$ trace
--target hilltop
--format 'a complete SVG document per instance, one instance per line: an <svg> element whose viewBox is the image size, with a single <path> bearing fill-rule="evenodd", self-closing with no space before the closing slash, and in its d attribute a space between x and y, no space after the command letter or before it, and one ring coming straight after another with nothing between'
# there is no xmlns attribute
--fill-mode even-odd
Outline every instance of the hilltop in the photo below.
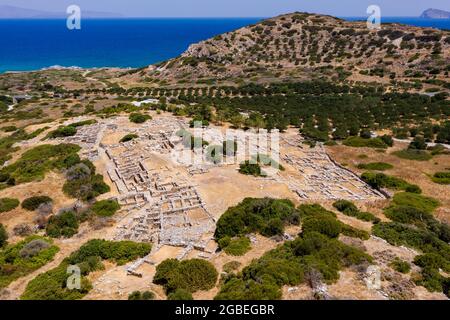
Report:
<svg viewBox="0 0 450 320"><path fill-rule="evenodd" d="M450 67L450 32L427 28L423 28L394 24L383 24L381 30L369 30L365 22L349 22L334 17L315 14L293 13L276 17L191 45L181 56L136 72L140 78L145 77L146 81L152 83L179 84L195 82L205 84L226 81L241 84L245 81L250 82L270 82L283 80L294 81L321 79L337 81L345 80L367 82L389 83L395 81L414 83L418 81L433 79L436 84L449 88L447 80ZM134 75L126 74L129 79Z"/></svg>

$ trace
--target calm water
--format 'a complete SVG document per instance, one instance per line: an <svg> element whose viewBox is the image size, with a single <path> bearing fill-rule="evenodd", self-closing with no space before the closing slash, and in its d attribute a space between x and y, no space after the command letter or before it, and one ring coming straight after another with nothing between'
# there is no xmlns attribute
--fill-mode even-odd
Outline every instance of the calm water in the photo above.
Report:
<svg viewBox="0 0 450 320"><path fill-rule="evenodd" d="M9 71L35 70L55 65L89 67L139 67L162 61L176 56L185 51L190 44L257 22L261 18L229 18L227 19L102 19L83 20L81 30L67 30L65 20L0 20L0 72Z"/></svg>
<svg viewBox="0 0 450 320"><path fill-rule="evenodd" d="M186 50L189 44L204 40L218 34L234 30L261 20L261 18L227 18L225 19L123 19L83 20L81 30L71 31L67 30L65 20L0 20L0 72L11 71L35 70L55 65L89 67L138 67L148 65L174 57ZM446 29L450 29L450 20L429 20L405 17L400 18L384 18L382 22L397 22L419 26L426 26ZM364 19L366 18L345 18L349 20Z"/></svg>

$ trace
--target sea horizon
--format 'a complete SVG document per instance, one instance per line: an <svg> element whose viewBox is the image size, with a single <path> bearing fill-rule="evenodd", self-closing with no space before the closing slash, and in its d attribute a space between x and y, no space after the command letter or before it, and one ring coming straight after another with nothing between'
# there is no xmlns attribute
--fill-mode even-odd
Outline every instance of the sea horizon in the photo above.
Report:
<svg viewBox="0 0 450 320"><path fill-rule="evenodd" d="M232 31L255 23L267 17L119 17L117 18L84 18L82 24L82 29L71 31L66 28L65 19L58 18L44 19L0 19L0 36L6 45L0 52L0 73L11 72L29 72L56 67L89 69L98 68L138 68L164 61L176 57L185 51L190 44L205 40L219 34ZM382 23L398 23L422 27L432 27L445 30L450 28L450 19L426 19L415 17L382 17ZM337 17L348 21L365 20L368 17Z"/></svg>

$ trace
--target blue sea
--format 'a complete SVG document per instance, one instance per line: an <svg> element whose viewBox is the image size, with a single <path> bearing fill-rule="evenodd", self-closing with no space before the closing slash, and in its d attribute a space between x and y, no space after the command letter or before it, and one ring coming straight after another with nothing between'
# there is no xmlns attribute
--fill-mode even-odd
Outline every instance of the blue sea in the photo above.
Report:
<svg viewBox="0 0 450 320"><path fill-rule="evenodd" d="M264 18L218 18L186 19L175 18L171 19L83 19L81 30L67 30L66 20L0 20L0 72L11 71L26 71L39 69L57 65L68 67L77 66L86 68L95 67L140 67L166 60L177 56L186 50L190 44L257 22ZM418 26L424 26L445 29L450 29L450 19L444 20L409 18L393 18L384 18L382 22L396 22ZM349 20L364 20L367 18L345 18Z"/></svg>
<svg viewBox="0 0 450 320"><path fill-rule="evenodd" d="M68 67L73 66L86 67L140 67L166 60L177 56L186 50L190 44L205 40L221 33L232 31L261 20L261 18L193 19L172 19L82 19L81 30L69 30L66 26L66 20L0 20L0 72L36 70L56 65Z"/></svg>

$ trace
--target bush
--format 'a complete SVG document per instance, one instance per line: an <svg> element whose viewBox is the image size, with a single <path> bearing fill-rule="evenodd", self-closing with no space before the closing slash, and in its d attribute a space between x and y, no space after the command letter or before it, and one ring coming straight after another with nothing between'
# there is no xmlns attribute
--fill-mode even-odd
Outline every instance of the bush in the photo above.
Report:
<svg viewBox="0 0 450 320"><path fill-rule="evenodd" d="M241 265L241 263L237 261L232 261L225 263L223 266L223 271L227 273L231 273L233 271L238 270Z"/></svg>
<svg viewBox="0 0 450 320"><path fill-rule="evenodd" d="M378 148L385 149L388 147L384 142L383 140L379 138L375 138L365 139L361 137L355 136L351 136L346 139L342 142L344 146L357 147L361 147Z"/></svg>
<svg viewBox="0 0 450 320"><path fill-rule="evenodd" d="M186 301L193 300L192 294L188 291L184 289L176 289L175 291L170 293L167 298L169 300L173 300Z"/></svg>
<svg viewBox="0 0 450 320"><path fill-rule="evenodd" d="M153 281L156 284L163 285L167 294L174 292L178 289L182 289L188 292L193 293L200 290L208 290L214 287L218 278L218 274L214 266L210 262L199 259L195 259L179 261L175 259L167 259L157 266L155 275Z"/></svg>
<svg viewBox="0 0 450 320"><path fill-rule="evenodd" d="M371 260L371 257L357 249L343 244L337 240L316 232L312 231L303 234L293 241L288 241L274 249L264 254L261 258L253 260L238 276L232 275L226 278L221 287L219 292L215 298L217 300L266 300L281 299L281 287L285 285L294 286L306 282L307 278L304 276L313 270L320 274L323 280L330 284L339 279L339 269ZM309 206L304 208L305 215L313 215L319 211L319 206ZM323 216L330 216L326 212Z"/></svg>
<svg viewBox="0 0 450 320"><path fill-rule="evenodd" d="M373 226L372 231L373 235L383 238L391 244L396 246L400 246L402 245L407 246L421 250L425 253L435 253L440 255L448 261L450 261L450 246L445 242L441 240L431 231L422 229L395 222L390 222L388 223L380 223Z"/></svg>
<svg viewBox="0 0 450 320"><path fill-rule="evenodd" d="M395 258L390 264L390 265L395 271L406 274L407 273L409 273L411 269L411 267L409 263L398 258Z"/></svg>
<svg viewBox="0 0 450 320"><path fill-rule="evenodd" d="M251 248L250 241L247 237L238 237L240 238L231 239L228 244L224 247L220 246L227 254L235 256L241 256L248 252Z"/></svg>
<svg viewBox="0 0 450 320"><path fill-rule="evenodd" d="M382 162L373 162L375 163L359 164L358 164L357 168L361 169L370 170L383 171L394 168L393 167L391 164L390 164Z"/></svg>
<svg viewBox="0 0 450 320"><path fill-rule="evenodd" d="M0 213L7 212L8 212L16 208L20 204L19 200L12 198L0 198Z"/></svg>
<svg viewBox="0 0 450 320"><path fill-rule="evenodd" d="M0 173L9 175L10 179L14 180L13 185L23 183L30 182L43 179L48 171L55 169L63 169L64 167L65 160L75 154L80 150L79 146L72 144L60 144L58 145L40 145L23 153L21 157L16 162L1 169Z"/></svg>
<svg viewBox="0 0 450 320"><path fill-rule="evenodd" d="M450 172L436 172L431 178L433 182L441 184L450 184Z"/></svg>
<svg viewBox="0 0 450 320"><path fill-rule="evenodd" d="M109 217L114 215L120 208L120 207L119 203L115 200L101 200L103 201L98 201L92 206L92 210L96 215L104 217Z"/></svg>
<svg viewBox="0 0 450 320"><path fill-rule="evenodd" d="M339 200L335 202L334 201L333 205L337 210L348 216L351 216L363 221L371 221L375 223L381 222L380 221L380 219L375 216L371 213L367 212L361 212L352 202L345 200Z"/></svg>
<svg viewBox="0 0 450 320"><path fill-rule="evenodd" d="M262 154L258 153L258 154L252 156L252 158L253 162L257 162L259 165L270 166L274 168L279 169L282 171L286 170L285 169L283 166L269 156L270 155Z"/></svg>
<svg viewBox="0 0 450 320"><path fill-rule="evenodd" d="M55 254L59 251L58 247L52 244L51 240L38 236L31 236L20 242L6 246L3 251L0 251L0 289L6 287L13 281L21 277L25 276L38 269L54 259Z"/></svg>
<svg viewBox="0 0 450 320"><path fill-rule="evenodd" d="M218 145L211 145L206 148L206 160L215 164L222 162L223 152L224 152L222 146Z"/></svg>
<svg viewBox="0 0 450 320"><path fill-rule="evenodd" d="M41 251L46 249L50 247L51 246L48 242L41 239L35 239L26 244L19 252L20 257L25 258L30 258L35 256L41 252Z"/></svg>
<svg viewBox="0 0 450 320"><path fill-rule="evenodd" d="M50 203L54 201L49 197L47 196L33 196L35 197L31 197L24 200L21 205L22 207L23 208L27 210L32 211L36 210L41 204L46 203Z"/></svg>
<svg viewBox="0 0 450 320"><path fill-rule="evenodd" d="M244 161L246 162L240 164L239 173L247 175L252 175L256 177L260 176L264 176L264 174L259 164L257 163L252 163L248 160Z"/></svg>
<svg viewBox="0 0 450 320"><path fill-rule="evenodd" d="M129 120L134 123L143 123L147 121L147 120L151 120L152 118L151 116L139 113L131 113L129 116Z"/></svg>
<svg viewBox="0 0 450 320"><path fill-rule="evenodd" d="M440 205L439 201L433 198L424 196L418 194L406 192L401 192L403 193L398 193L394 195L393 199L393 203L399 206L407 206L414 207L420 210L427 212L431 212L435 210Z"/></svg>
<svg viewBox="0 0 450 320"><path fill-rule="evenodd" d="M393 152L392 154L400 158L409 160L422 161L427 161L431 159L433 157L427 152L422 150L412 149L408 149L406 150L401 150Z"/></svg>
<svg viewBox="0 0 450 320"><path fill-rule="evenodd" d="M423 268L421 272L420 277L414 281L416 285L420 285L424 287L431 292L444 292L448 296L450 295L448 291L448 284L449 280L441 275L438 270L431 268Z"/></svg>
<svg viewBox="0 0 450 320"><path fill-rule="evenodd" d="M340 233L352 237L356 237L365 240L369 238L369 234L365 231L354 228L341 222L337 219L336 214L323 208L321 205L301 205L299 208L302 214L303 223L302 227L303 233L314 232L323 234L330 238L337 238ZM336 206L345 211L350 212L355 212L356 208L351 202L347 202L345 200L337 202Z"/></svg>
<svg viewBox="0 0 450 320"><path fill-rule="evenodd" d="M411 206L399 205L395 206L391 206L384 211L386 216L393 221L401 223L410 224L414 224L418 226L424 227L428 223L434 219L432 215L428 212L421 210Z"/></svg>
<svg viewBox="0 0 450 320"><path fill-rule="evenodd" d="M134 134L128 134L124 136L120 141L122 143L130 141L134 139L138 138L138 135Z"/></svg>
<svg viewBox="0 0 450 320"><path fill-rule="evenodd" d="M53 238L59 238L63 237L65 238L69 238L76 234L79 226L76 214L74 211L66 211L57 215L51 216L48 221L46 229L46 234Z"/></svg>
<svg viewBox="0 0 450 320"><path fill-rule="evenodd" d="M141 291L135 291L128 295L128 300L153 300L155 299L155 295L153 292L149 291L139 292Z"/></svg>
<svg viewBox="0 0 450 320"><path fill-rule="evenodd" d="M76 127L72 126L62 126L55 130L50 132L47 136L47 138L54 139L56 138L73 136L77 133L77 131Z"/></svg>
<svg viewBox="0 0 450 320"><path fill-rule="evenodd" d="M422 268L429 268L438 270L441 269L445 271L446 272L450 272L450 262L448 261L440 255L435 253L427 253L425 254L419 255L414 258L414 264Z"/></svg>
<svg viewBox="0 0 450 320"><path fill-rule="evenodd" d="M356 238L358 238L362 240L368 240L370 237L369 233L363 230L358 229L345 224L341 223L341 233L346 236Z"/></svg>
<svg viewBox="0 0 450 320"><path fill-rule="evenodd" d="M115 241L97 240L91 240L83 245L79 249L63 260L59 266L39 275L29 282L24 292L21 297L22 300L69 300L80 299L88 293L92 288L92 286L86 277L90 272L104 268L100 260L111 260L119 265L123 265L128 262L135 260L146 255L151 251L151 244L136 243L129 241L124 241L116 242ZM71 290L66 287L68 278L71 274L67 272L67 268L71 265L77 265L80 267L82 276L81 281L81 288Z"/></svg>
<svg viewBox="0 0 450 320"><path fill-rule="evenodd" d="M380 137L380 138L387 146L392 147L394 143L392 136L388 135L384 135Z"/></svg>
<svg viewBox="0 0 450 320"><path fill-rule="evenodd" d="M109 192L110 188L103 180L103 176L99 174L95 174L95 166L88 160L83 160L83 161L69 168L66 173L66 181L63 187L63 192L67 195L84 201L88 201L93 199L99 195Z"/></svg>
<svg viewBox="0 0 450 320"><path fill-rule="evenodd" d="M373 188L378 189L386 188L396 190L410 190L416 193L421 193L422 191L418 186L410 184L404 180L396 177L387 175L383 173L365 172L361 175L361 179L371 186Z"/></svg>
<svg viewBox="0 0 450 320"><path fill-rule="evenodd" d="M0 222L0 248L4 247L7 243L8 235L6 230L4 226Z"/></svg>
<svg viewBox="0 0 450 320"><path fill-rule="evenodd" d="M330 217L319 217L315 218L309 217L311 218L304 219L302 226L302 233L314 232L318 232L327 236L331 238L337 238L342 230L341 223L335 219Z"/></svg>
<svg viewBox="0 0 450 320"><path fill-rule="evenodd" d="M296 210L294 205L291 201L266 198L261 199L247 198L234 207L230 207L219 219L216 224L215 239L218 241L227 236L231 238L244 236L247 234L257 232L267 236L279 235L283 233L283 228L279 229L279 222L271 219L280 219L282 223L282 227L287 224L293 224L298 225L300 222L300 212Z"/></svg>
<svg viewBox="0 0 450 320"><path fill-rule="evenodd" d="M413 149L414 150L426 150L427 146L424 137L417 135L413 138L415 139L409 144L408 149L409 150Z"/></svg>
<svg viewBox="0 0 450 320"><path fill-rule="evenodd" d="M233 277L229 279L221 286L220 291L215 297L214 300L276 300L281 299L281 290L277 285L267 281L262 280L258 282L254 280L246 280L237 277Z"/></svg>
<svg viewBox="0 0 450 320"><path fill-rule="evenodd" d="M238 146L237 141L233 140L225 140L227 141L223 141L222 147L224 156L235 156L237 152L238 148Z"/></svg>

